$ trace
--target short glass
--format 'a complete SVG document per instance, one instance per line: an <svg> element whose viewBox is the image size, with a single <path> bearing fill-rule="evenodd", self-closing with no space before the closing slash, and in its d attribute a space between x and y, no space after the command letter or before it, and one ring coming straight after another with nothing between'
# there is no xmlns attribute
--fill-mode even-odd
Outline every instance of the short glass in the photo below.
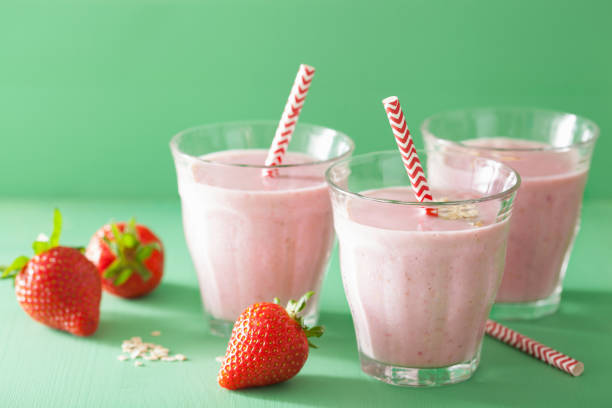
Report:
<svg viewBox="0 0 612 408"><path fill-rule="evenodd" d="M493 318L536 318L554 313L559 307L564 276L566 272L573 243L578 231L583 192L595 143L599 133L597 125L589 120L569 113L523 108L491 108L487 109L470 109L438 114L426 119L421 128L427 147L435 146L446 151L492 158L507 163L520 173L523 182L517 194L508 245L508 251L504 277L492 313Z"/></svg>
<svg viewBox="0 0 612 408"><path fill-rule="evenodd" d="M247 306L260 301L272 301L276 296L283 302L300 297L311 289L315 294L303 314L307 323L313 324L318 318L318 298L334 240L331 204L324 174L329 165L352 154L354 146L349 137L333 129L300 123L296 128L282 166L277 166L277 177L264 177L266 154L274 135L277 123L272 121L224 123L197 127L183 131L174 136L170 144L176 167L186 241L197 273L204 306L212 334L228 336L237 317Z"/></svg>
<svg viewBox="0 0 612 408"><path fill-rule="evenodd" d="M339 242L342 279L354 322L362 369L366 374L393 385L416 386L436 386L468 380L478 366L485 324L502 277L513 199L520 182L518 174L508 166L493 160L471 156L450 156L440 152L418 152L437 201L425 204L416 202L398 151L362 155L337 163L328 170L327 178L332 194L335 227ZM426 215L425 208L438 209L438 217Z"/></svg>

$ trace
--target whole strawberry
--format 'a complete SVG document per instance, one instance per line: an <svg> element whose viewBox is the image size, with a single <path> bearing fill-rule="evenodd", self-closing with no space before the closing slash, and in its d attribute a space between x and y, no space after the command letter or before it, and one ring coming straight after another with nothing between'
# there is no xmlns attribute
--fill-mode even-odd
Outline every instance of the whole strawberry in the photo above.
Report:
<svg viewBox="0 0 612 408"><path fill-rule="evenodd" d="M223 363L218 376L218 382L220 386L233 390L243 388L269 385L285 381L293 377L301 370L307 359L310 347L317 348L308 341L308 337L320 337L323 333L323 328L318 326L310 328L304 327L302 318L297 315L306 305L307 300L312 296L314 292L308 292L298 301L290 300L286 309L279 305L278 299L274 299L274 303L257 303L247 308L239 317L234 326Z"/></svg>
<svg viewBox="0 0 612 408"><path fill-rule="evenodd" d="M49 239L34 242L33 247L36 254L31 260L24 256L18 258L3 272L2 277L13 277L15 281L15 290L18 301L25 312L35 320L55 329L63 330L78 336L89 336L96 331L99 321L101 294L101 282L96 267L77 249L58 245L61 228L61 215L57 209L54 215L54 231Z"/></svg>
<svg viewBox="0 0 612 408"><path fill-rule="evenodd" d="M109 293L126 298L132 298L142 296L151 292L159 285L163 275L164 253L162 244L158 237L145 226L136 224L134 218L128 222L111 223L100 228L91 239L86 251L86 255L97 267L102 277L102 286Z"/></svg>

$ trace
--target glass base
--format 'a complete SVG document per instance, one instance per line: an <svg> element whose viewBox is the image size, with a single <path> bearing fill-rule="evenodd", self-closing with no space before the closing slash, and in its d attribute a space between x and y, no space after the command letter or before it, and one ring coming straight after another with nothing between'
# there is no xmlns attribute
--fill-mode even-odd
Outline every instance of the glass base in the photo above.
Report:
<svg viewBox="0 0 612 408"><path fill-rule="evenodd" d="M490 314L491 319L534 319L553 314L559 309L561 297L560 290L545 299L529 302L505 303L495 303Z"/></svg>
<svg viewBox="0 0 612 408"><path fill-rule="evenodd" d="M219 337L228 338L230 337L234 324L234 322L215 318L209 315L208 314L209 329L211 334ZM306 326L310 327L316 325L319 317L319 314L315 312L308 315L304 317L304 322Z"/></svg>
<svg viewBox="0 0 612 408"><path fill-rule="evenodd" d="M399 386L422 387L428 387L439 386L457 383L465 381L469 379L477 369L480 358L480 349L473 359L469 361L445 367L431 368L413 368L393 365L377 361L360 352L360 357L362 369L365 373L379 380L389 384Z"/></svg>
<svg viewBox="0 0 612 408"><path fill-rule="evenodd" d="M211 316L208 316L208 320L210 333L216 336L225 338L229 338L231 334L234 325L234 321L228 321L220 319L217 319Z"/></svg>

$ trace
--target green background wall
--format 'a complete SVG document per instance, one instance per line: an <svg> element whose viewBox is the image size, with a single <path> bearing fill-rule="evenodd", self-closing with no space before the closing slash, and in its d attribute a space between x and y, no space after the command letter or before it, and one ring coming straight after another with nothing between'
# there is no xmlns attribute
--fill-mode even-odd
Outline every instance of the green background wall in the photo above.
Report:
<svg viewBox="0 0 612 408"><path fill-rule="evenodd" d="M607 135L612 125L612 47L612 1L468 0L353 1L349 0L297 1L226 0L212 1L163 0L127 0L47 1L1 0L0 13L0 196L176 196L174 173L168 147L169 138L179 130L197 124L240 119L279 118L299 62L316 66L317 73L301 120L341 129L357 140L358 152L394 148L380 100L391 94L399 94L413 130L428 114L452 108L488 105L526 105L574 112L592 118L602 126L586 197L612 197L612 184L609 180L612 141Z"/></svg>

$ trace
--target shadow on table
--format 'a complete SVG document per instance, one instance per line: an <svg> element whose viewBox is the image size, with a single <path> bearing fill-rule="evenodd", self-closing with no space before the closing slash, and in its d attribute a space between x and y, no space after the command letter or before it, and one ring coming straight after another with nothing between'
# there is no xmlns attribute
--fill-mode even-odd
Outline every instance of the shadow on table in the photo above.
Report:
<svg viewBox="0 0 612 408"><path fill-rule="evenodd" d="M561 305L559 310L556 314L537 320L540 327L546 327L576 331L597 333L601 334L612 329L612 320L606 317L612 316L612 292L577 290L567 290L562 295Z"/></svg>
<svg viewBox="0 0 612 408"><path fill-rule="evenodd" d="M204 347L210 343L223 351L228 339L221 339L213 336L209 333L207 324L203 312L198 288L184 284L172 282L163 282L161 286L150 294L141 298L131 299L121 299L105 293L102 305L99 328L90 340L109 345L119 346L121 342L134 336L142 337L144 341L159 343L170 346L186 354ZM162 332L162 337L154 337L149 334L154 331Z"/></svg>
<svg viewBox="0 0 612 408"><path fill-rule="evenodd" d="M162 281L159 287L154 291L148 295L141 298L126 300L127 301L167 310L171 309L175 309L183 311L202 311L202 304L199 289L197 285L192 285L168 281L169 282Z"/></svg>
<svg viewBox="0 0 612 408"><path fill-rule="evenodd" d="M358 362L358 351L352 319L349 313L325 312L321 312L318 324L323 326L325 330L324 335L320 338L311 340L319 347L311 351L311 356L318 357L322 357L329 360L336 361L338 360Z"/></svg>
<svg viewBox="0 0 612 408"><path fill-rule="evenodd" d="M159 343L188 355L200 352L202 348L213 347L221 354L225 349L228 340L213 336L208 332L208 328L202 316L198 316L197 321L192 318L182 319L168 319L157 316L115 311L110 311L102 314L98 330L89 340L110 346L119 348L123 341L135 336L142 337L143 341L148 342ZM152 331L161 331L161 337L150 336Z"/></svg>
<svg viewBox="0 0 612 408"><path fill-rule="evenodd" d="M323 375L300 374L289 381L272 386L241 390L240 394L246 397L274 401L289 402L293 404L308 405L322 407L355 406L362 406L363 401L372 400L372 394L379 387L388 387L393 391L392 387L367 378L347 378Z"/></svg>
<svg viewBox="0 0 612 408"><path fill-rule="evenodd" d="M572 338L577 335L593 335L600 336L612 334L612 321L605 316L612 316L612 292L577 290L568 290L563 293L560 307L557 313L542 318L531 320L502 320L503 323L517 330L525 330L525 334L529 336L540 334L553 334L559 338L568 337Z"/></svg>

